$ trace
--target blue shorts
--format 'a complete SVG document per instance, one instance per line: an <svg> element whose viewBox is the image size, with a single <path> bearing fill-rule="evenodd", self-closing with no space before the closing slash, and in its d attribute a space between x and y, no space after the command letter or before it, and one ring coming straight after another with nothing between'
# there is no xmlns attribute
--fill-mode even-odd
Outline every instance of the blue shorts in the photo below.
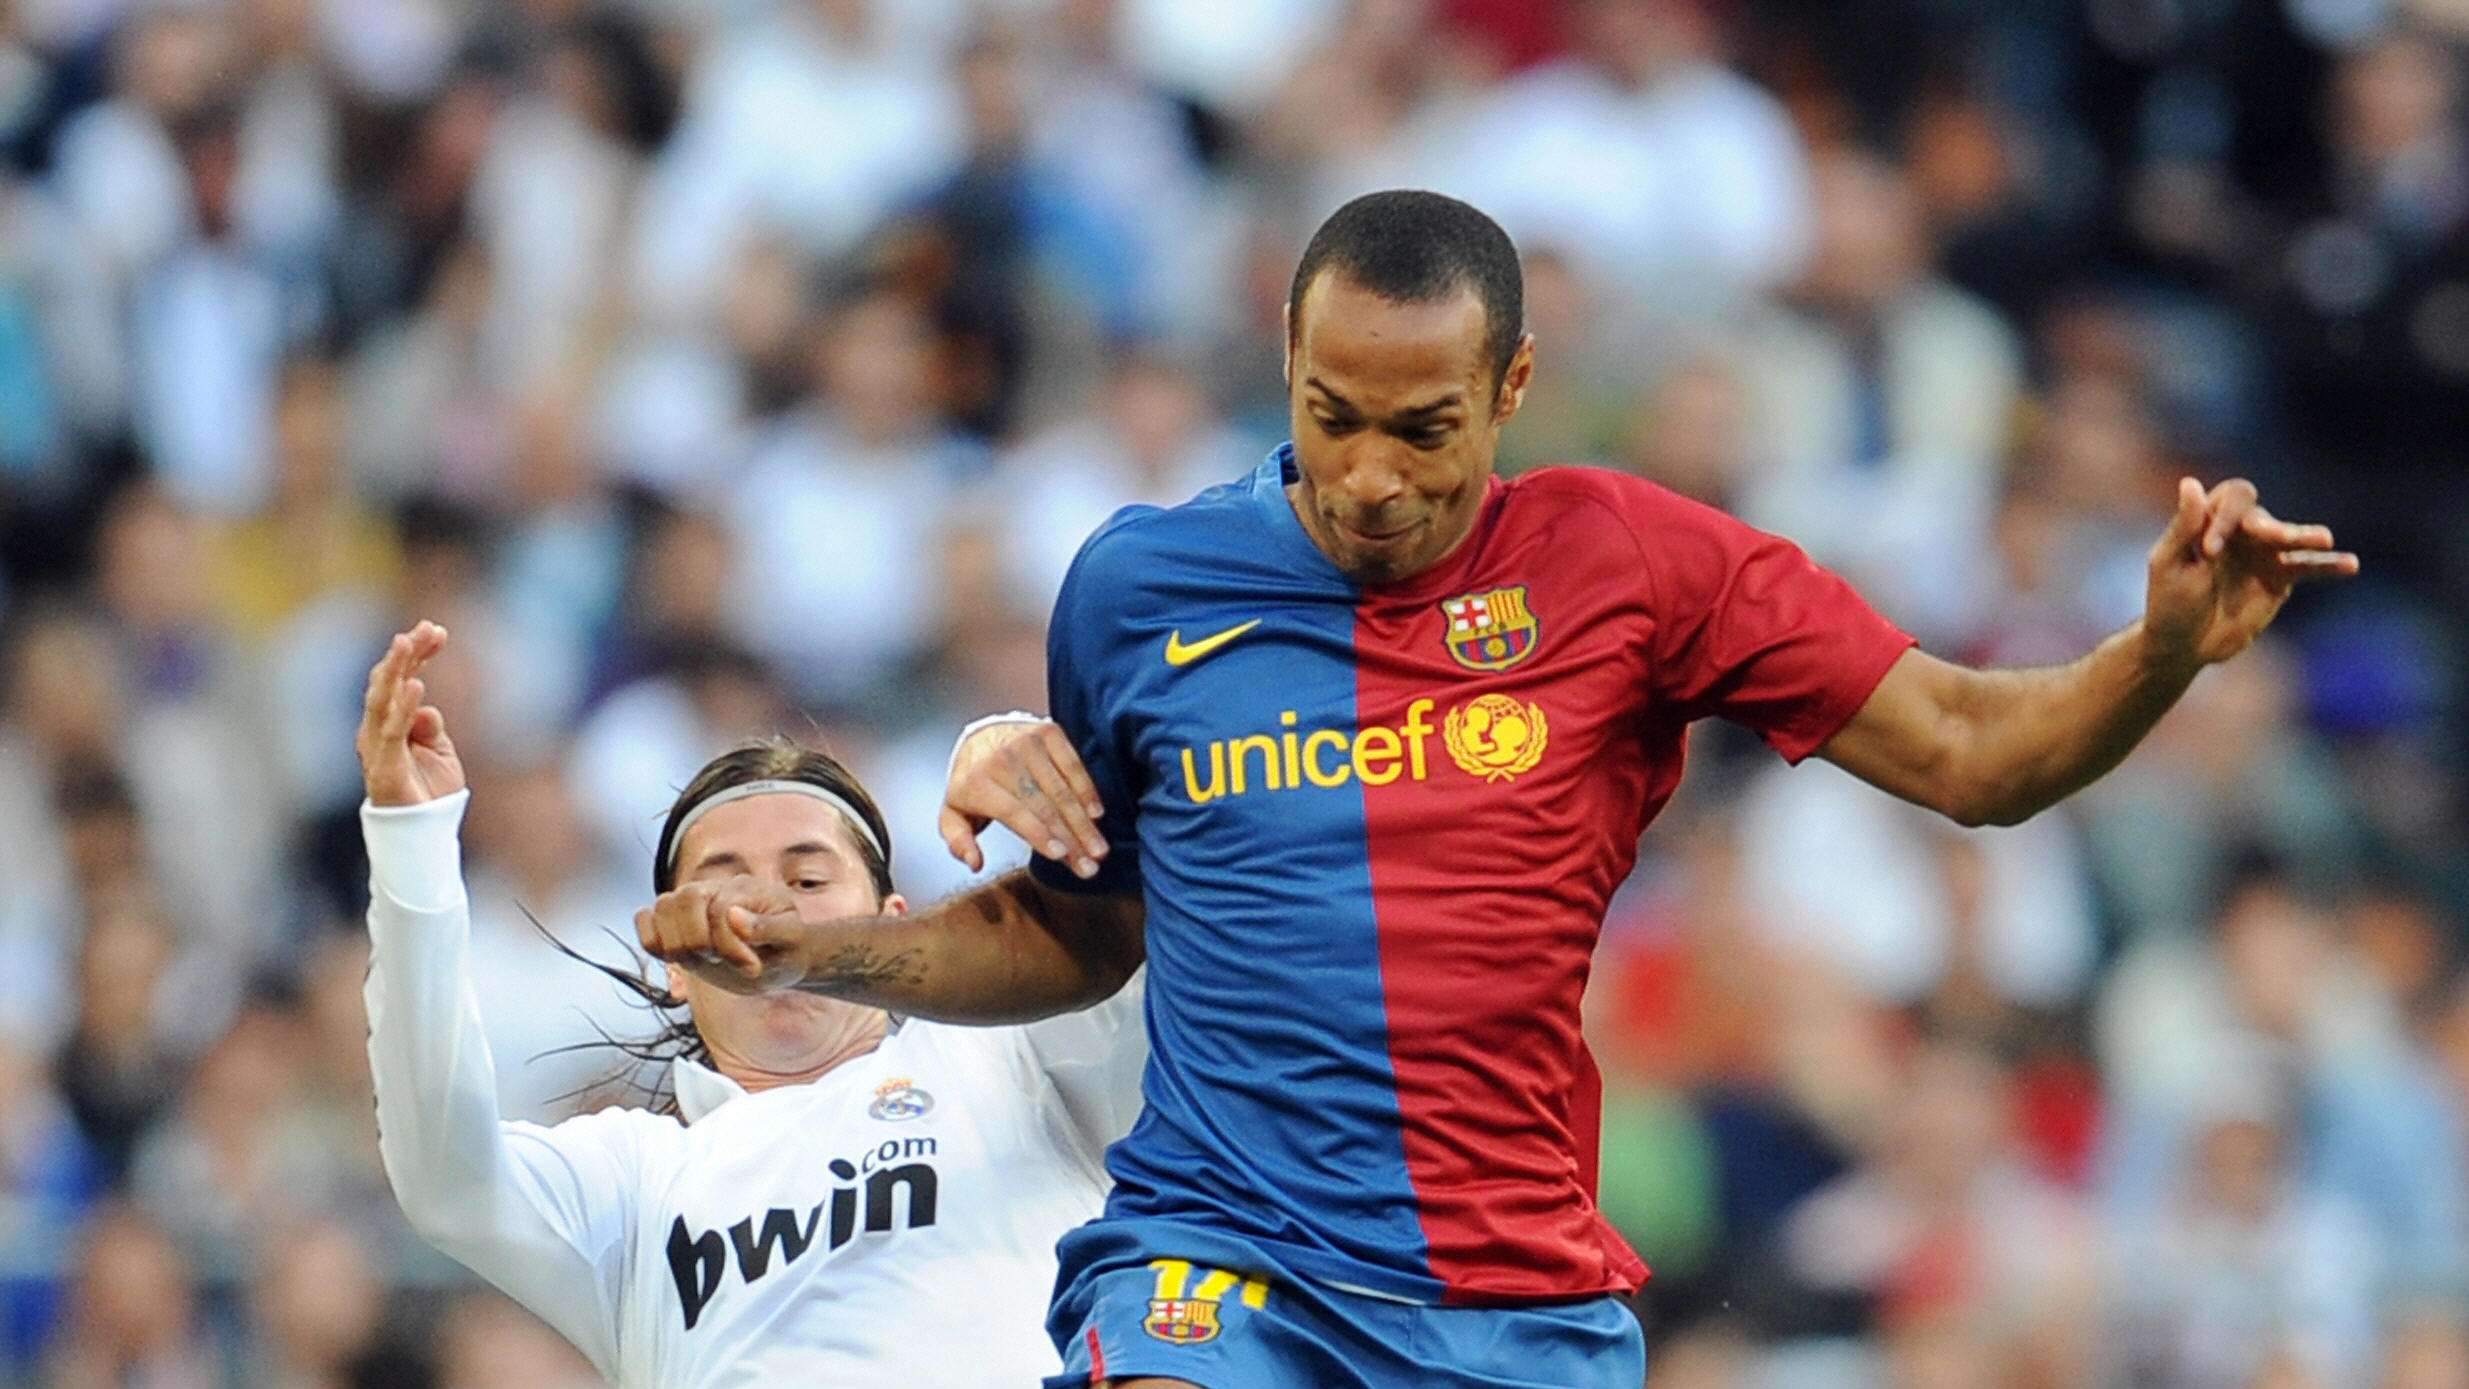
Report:
<svg viewBox="0 0 2469 1389"><path fill-rule="evenodd" d="M1065 1373L1045 1381L1049 1389L1079 1389L1117 1377L1161 1376L1185 1380L1204 1389L1640 1389L1646 1377L1642 1328L1620 1300L1609 1295L1571 1303L1476 1307L1423 1306L1332 1289L1309 1281L1159 1258L1083 1272L1068 1279L1049 1321L1065 1360Z"/></svg>

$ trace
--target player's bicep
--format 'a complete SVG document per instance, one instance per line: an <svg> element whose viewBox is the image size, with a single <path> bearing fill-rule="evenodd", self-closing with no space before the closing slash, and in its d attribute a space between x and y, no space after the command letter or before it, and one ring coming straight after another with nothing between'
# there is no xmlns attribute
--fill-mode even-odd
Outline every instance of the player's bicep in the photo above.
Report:
<svg viewBox="0 0 2469 1389"><path fill-rule="evenodd" d="M1969 685L1979 674L1912 648L1904 650L1860 707L1816 752L1877 788L1908 801L1960 817L1966 791L1959 783L1964 724L1961 713Z"/></svg>

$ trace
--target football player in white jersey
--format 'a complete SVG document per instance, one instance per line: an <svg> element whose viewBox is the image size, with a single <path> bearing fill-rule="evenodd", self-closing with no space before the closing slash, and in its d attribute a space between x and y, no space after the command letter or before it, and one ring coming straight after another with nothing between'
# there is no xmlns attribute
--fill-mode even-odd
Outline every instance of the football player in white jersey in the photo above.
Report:
<svg viewBox="0 0 2469 1389"><path fill-rule="evenodd" d="M800 992L743 996L673 971L668 983L688 1007L707 1062L674 1062L675 1114L610 1109L548 1127L504 1120L465 962L468 915L456 832L470 793L440 710L426 703L419 670L448 640L426 621L394 640L371 674L358 744L368 794L362 820L371 862L373 960L366 988L384 1167L414 1228L567 1335L619 1389L789 1384L1032 1385L1059 1366L1043 1327L1059 1235L1097 1213L1106 1189L1101 1153L1136 1117L1145 1047L1136 980L1101 1006L1025 1027L942 1027ZM782 742L751 745L713 761L676 800L657 847L655 890L752 879L817 921L906 908L890 885L888 835L869 795L835 760Z"/></svg>

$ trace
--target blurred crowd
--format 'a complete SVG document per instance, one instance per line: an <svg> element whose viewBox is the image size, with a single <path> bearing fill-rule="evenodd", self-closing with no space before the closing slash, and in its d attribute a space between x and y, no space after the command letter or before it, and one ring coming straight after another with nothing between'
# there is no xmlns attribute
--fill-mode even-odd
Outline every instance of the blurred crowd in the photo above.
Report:
<svg viewBox="0 0 2469 1389"><path fill-rule="evenodd" d="M2124 769L2023 828L1966 832L1714 727L1607 924L1589 1014L1608 1076L1603 1202L1658 1271L1642 1298L1658 1389L2135 1385L2167 1389L2425 1389L2469 1385L2469 849L2459 655L2469 632L2469 4L2454 0L87 0L0 3L0 1097L0 1384L476 1388L590 1384L570 1350L407 1233L378 1170L365 1058L354 726L364 674L390 631L424 615L455 633L429 684L469 762L477 979L508 1114L545 1120L638 1094L616 1040L655 1023L559 947L623 965L659 818L700 761L741 736L787 730L844 754L884 799L912 898L961 883L931 829L951 734L968 716L1041 703L1044 616L1078 539L1119 504L1172 501L1245 470L1285 432L1278 315L1302 238L1343 199L1376 186L1429 185L1477 201L1520 239L1540 367L1505 466L1577 460L1633 471L1795 537L1943 655L2004 665L2065 661L2140 611L2143 558L2179 475L2254 477L2281 514L2333 524L2368 576L2296 603L2263 647L2204 678Z"/></svg>

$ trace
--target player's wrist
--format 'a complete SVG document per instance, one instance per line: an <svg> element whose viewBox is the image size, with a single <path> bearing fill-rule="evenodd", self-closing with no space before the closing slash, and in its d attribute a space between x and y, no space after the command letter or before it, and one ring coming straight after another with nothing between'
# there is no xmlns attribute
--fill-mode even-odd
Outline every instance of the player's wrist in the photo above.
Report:
<svg viewBox="0 0 2469 1389"><path fill-rule="evenodd" d="M2135 668L2147 683L2183 687L2206 663L2192 634L2181 635L2145 619L2135 623L2125 633Z"/></svg>
<svg viewBox="0 0 2469 1389"><path fill-rule="evenodd" d="M999 746L1024 728L1033 728L1044 720L1040 715L1015 710L981 717L968 723L956 738L947 762L946 775L947 786L953 782L964 756L974 759L981 758L989 748ZM1001 738L988 739L980 736L994 730L1008 730Z"/></svg>

